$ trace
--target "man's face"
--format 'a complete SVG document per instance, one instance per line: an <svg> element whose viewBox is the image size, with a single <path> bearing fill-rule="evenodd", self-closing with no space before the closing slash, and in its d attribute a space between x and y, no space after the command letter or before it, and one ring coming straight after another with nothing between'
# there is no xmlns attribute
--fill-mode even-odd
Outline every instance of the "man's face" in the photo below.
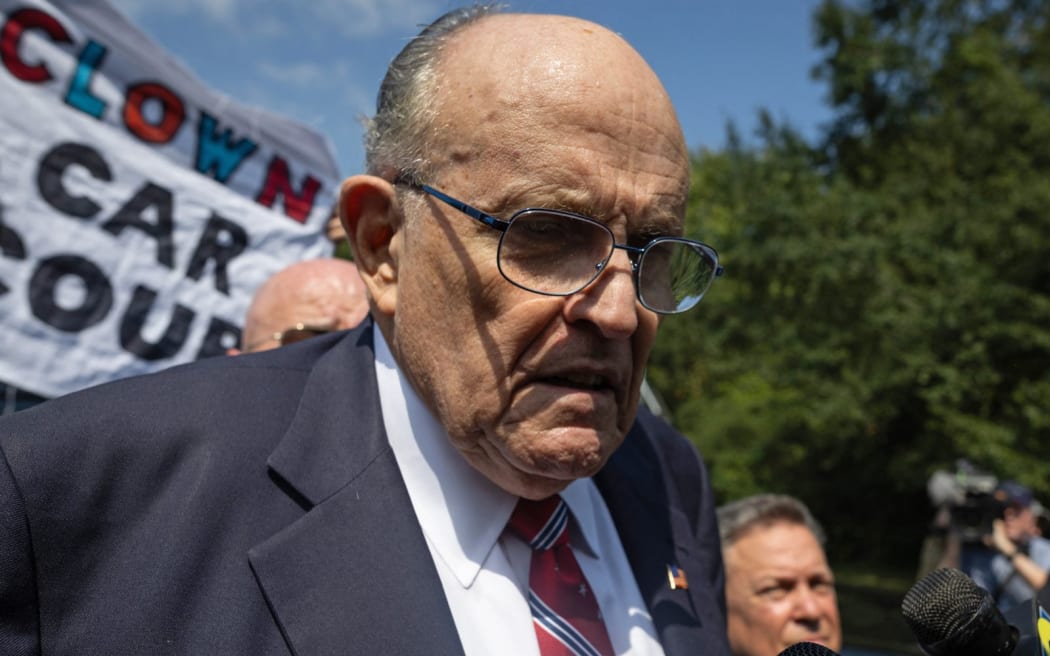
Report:
<svg viewBox="0 0 1050 656"><path fill-rule="evenodd" d="M793 523L779 522L766 526L756 526L725 550L726 590L730 642L735 656L775 656L792 644L805 641L817 642L837 652L841 647L841 630L833 577L820 544L805 526Z"/></svg>
<svg viewBox="0 0 1050 656"><path fill-rule="evenodd" d="M496 264L500 233L429 197L408 190L403 196L408 225L394 245L398 258L397 300L392 343L402 367L468 461L506 491L537 499L558 492L575 479L596 473L622 441L634 418L645 365L659 321L657 316L637 303L630 261L619 248L601 276L583 291L567 297L544 296L520 289L503 278ZM445 126L434 149L435 178L426 182L479 209L509 220L514 211L529 207L557 208L591 216L608 225L618 242L640 245L659 234L680 234L689 169L680 130L665 94L647 67L616 37L588 24L556 22L534 33L510 16L496 16L476 27L450 51L443 77L456 92L442 95L438 124ZM516 54L490 66L492 47Z"/></svg>
<svg viewBox="0 0 1050 656"><path fill-rule="evenodd" d="M1040 534L1037 519L1031 507L1012 507L1006 509L1003 514L1005 528L1007 536L1016 543L1024 544L1033 537Z"/></svg>

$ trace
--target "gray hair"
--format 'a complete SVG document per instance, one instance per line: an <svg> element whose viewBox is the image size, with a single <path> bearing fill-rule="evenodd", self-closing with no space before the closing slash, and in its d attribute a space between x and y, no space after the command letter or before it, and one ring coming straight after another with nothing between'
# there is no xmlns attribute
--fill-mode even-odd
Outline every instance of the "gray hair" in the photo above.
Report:
<svg viewBox="0 0 1050 656"><path fill-rule="evenodd" d="M785 522L803 525L811 531L822 546L825 542L825 532L803 502L791 496L779 494L758 494L734 501L718 508L717 512L720 536L723 549L730 546L751 529L760 526L767 526L780 522Z"/></svg>
<svg viewBox="0 0 1050 656"><path fill-rule="evenodd" d="M378 93L376 115L365 123L365 154L367 172L394 181L398 176L417 182L430 176L428 150L433 122L436 113L435 100L438 83L437 67L443 48L452 36L464 27L500 10L497 4L477 4L448 12L426 27L403 48L390 64Z"/></svg>

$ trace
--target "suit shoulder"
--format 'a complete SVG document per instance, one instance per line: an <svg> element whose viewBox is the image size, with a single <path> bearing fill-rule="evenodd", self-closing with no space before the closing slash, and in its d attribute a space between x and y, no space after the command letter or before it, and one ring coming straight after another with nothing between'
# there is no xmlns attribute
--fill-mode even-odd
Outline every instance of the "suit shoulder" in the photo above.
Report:
<svg viewBox="0 0 1050 656"><path fill-rule="evenodd" d="M650 442L659 456L670 464L678 463L684 465L702 465L703 459L696 447L689 439L665 420L644 407L640 407L629 437L644 438ZM680 462L683 458L686 462Z"/></svg>
<svg viewBox="0 0 1050 656"><path fill-rule="evenodd" d="M130 465L160 470L160 463L209 460L214 466L231 466L240 459L264 459L290 421L302 395L309 368L264 358L221 357L179 366L155 373L126 378L65 395L0 420L0 448L17 478L50 479L72 476L73 468L98 473L121 471Z"/></svg>

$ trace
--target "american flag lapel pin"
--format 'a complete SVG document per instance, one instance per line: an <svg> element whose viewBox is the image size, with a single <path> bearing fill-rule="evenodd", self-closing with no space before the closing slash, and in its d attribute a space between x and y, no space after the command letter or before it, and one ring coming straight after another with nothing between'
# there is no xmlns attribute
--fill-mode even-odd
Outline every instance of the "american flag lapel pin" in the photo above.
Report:
<svg viewBox="0 0 1050 656"><path fill-rule="evenodd" d="M678 566L674 564L667 564L667 573L669 586L671 590L681 589L683 590L688 589L688 584L685 572Z"/></svg>

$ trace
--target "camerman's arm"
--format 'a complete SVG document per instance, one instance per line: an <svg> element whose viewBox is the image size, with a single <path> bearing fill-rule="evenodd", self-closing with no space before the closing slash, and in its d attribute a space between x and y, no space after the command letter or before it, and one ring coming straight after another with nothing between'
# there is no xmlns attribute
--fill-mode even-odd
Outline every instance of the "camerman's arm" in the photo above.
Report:
<svg viewBox="0 0 1050 656"><path fill-rule="evenodd" d="M957 569L961 567L961 540L956 530L950 528L946 530L944 541L944 547L941 556L936 565L936 568L955 568Z"/></svg>
<svg viewBox="0 0 1050 656"><path fill-rule="evenodd" d="M1049 576L1047 571L1041 567L1027 555L1021 552L1015 543L1007 537L1003 521L998 519L993 524L993 543L996 549L1008 559L1016 572L1035 590L1040 590L1047 584Z"/></svg>
<svg viewBox="0 0 1050 656"><path fill-rule="evenodd" d="M1030 557L1016 550L1012 554L1005 554L1010 560L1013 567L1030 586L1036 590L1040 590L1047 584L1048 578L1048 572L1035 563Z"/></svg>

